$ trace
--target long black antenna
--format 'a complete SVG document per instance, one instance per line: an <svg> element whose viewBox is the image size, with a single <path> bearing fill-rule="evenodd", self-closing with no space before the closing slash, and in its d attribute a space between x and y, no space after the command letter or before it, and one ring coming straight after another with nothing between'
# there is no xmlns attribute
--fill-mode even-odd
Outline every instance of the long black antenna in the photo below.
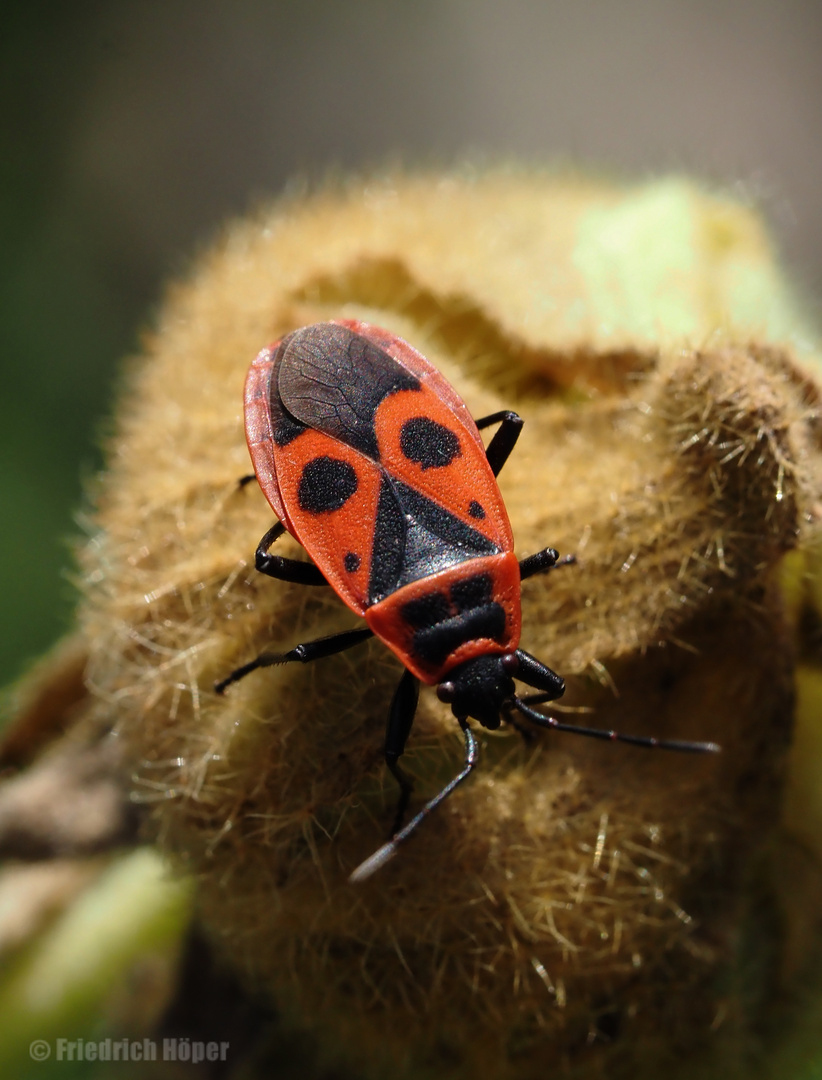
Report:
<svg viewBox="0 0 822 1080"><path fill-rule="evenodd" d="M660 749L692 753L718 753L722 749L717 743L661 739L655 737L623 734L613 730L581 726L562 722L553 717L545 715L530 707L522 700L515 696L512 701L517 710L537 725L544 727L606 741L621 742L649 749Z"/></svg>

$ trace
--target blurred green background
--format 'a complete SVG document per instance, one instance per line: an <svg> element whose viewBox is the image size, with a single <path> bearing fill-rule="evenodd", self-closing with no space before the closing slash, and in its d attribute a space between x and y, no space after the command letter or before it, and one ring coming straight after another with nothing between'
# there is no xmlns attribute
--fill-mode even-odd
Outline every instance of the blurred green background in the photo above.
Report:
<svg viewBox="0 0 822 1080"><path fill-rule="evenodd" d="M98 448L109 417L120 357L133 350L161 295L163 281L179 272L226 217L280 191L293 175L312 178L390 161L436 164L461 160L575 161L636 174L681 168L732 186L764 207L813 314L817 312L822 279L822 6L801 0L628 0L609 6L597 0L443 0L334 2L97 0L5 0L0 18L0 273L0 346L6 390L0 406L2 530L0 542L0 684L7 683L71 624L70 539L78 537L83 484L101 465Z"/></svg>

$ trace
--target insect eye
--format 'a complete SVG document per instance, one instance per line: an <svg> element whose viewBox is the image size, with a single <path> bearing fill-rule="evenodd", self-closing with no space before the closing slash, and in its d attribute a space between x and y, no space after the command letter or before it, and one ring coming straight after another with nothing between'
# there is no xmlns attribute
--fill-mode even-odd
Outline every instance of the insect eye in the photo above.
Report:
<svg viewBox="0 0 822 1080"><path fill-rule="evenodd" d="M514 653L507 653L501 657L501 664L503 671L509 675L515 674L518 670L520 666L518 656Z"/></svg>
<svg viewBox="0 0 822 1080"><path fill-rule="evenodd" d="M450 703L454 701L456 694L456 688L454 683L450 681L446 681L439 684L436 691L438 699L445 703Z"/></svg>

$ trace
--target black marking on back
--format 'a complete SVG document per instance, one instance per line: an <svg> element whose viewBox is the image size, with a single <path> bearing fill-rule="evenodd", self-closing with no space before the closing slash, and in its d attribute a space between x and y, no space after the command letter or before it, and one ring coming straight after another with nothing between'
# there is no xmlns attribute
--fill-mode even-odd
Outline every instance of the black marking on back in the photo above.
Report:
<svg viewBox="0 0 822 1080"><path fill-rule="evenodd" d="M401 609L401 615L414 629L424 629L447 619L452 615L447 595L443 593L434 591L404 604Z"/></svg>
<svg viewBox="0 0 822 1080"><path fill-rule="evenodd" d="M506 619L504 608L492 599L493 581L489 574L481 573L453 582L450 589L450 598L440 591L434 591L404 604L400 613L407 623L414 628L412 647L415 654L429 663L440 664L457 648L466 642L482 638L502 641L505 635Z"/></svg>
<svg viewBox="0 0 822 1080"><path fill-rule="evenodd" d="M384 474L382 479L375 528L369 587L369 603L373 604L403 586L475 557L498 553L499 549L494 543L445 509L407 485Z"/></svg>
<svg viewBox="0 0 822 1080"><path fill-rule="evenodd" d="M272 437L277 446L282 447L287 445L308 428L288 415L281 407L279 401L277 410L271 407L270 412L272 424Z"/></svg>
<svg viewBox="0 0 822 1080"><path fill-rule="evenodd" d="M480 503L476 500L472 500L469 505L468 512L471 517L478 520L483 520L486 516L486 512Z"/></svg>
<svg viewBox="0 0 822 1080"><path fill-rule="evenodd" d="M330 513L340 509L356 491L358 487L356 472L349 462L328 456L320 456L309 461L303 468L298 489L298 500L300 508L307 513L316 514Z"/></svg>
<svg viewBox="0 0 822 1080"><path fill-rule="evenodd" d="M400 448L406 459L420 465L423 470L448 466L462 453L458 436L449 428L426 416L422 415L410 418L403 423L400 433Z"/></svg>
<svg viewBox="0 0 822 1080"><path fill-rule="evenodd" d="M441 506L400 481L395 481L400 501L407 512L428 531L449 545L457 548L464 552L463 558L468 558L496 553L500 550L492 541Z"/></svg>
<svg viewBox="0 0 822 1080"><path fill-rule="evenodd" d="M396 589L402 570L405 552L406 530L406 520L394 486L385 474L381 481L375 527L369 582L369 602L374 603Z"/></svg>
<svg viewBox="0 0 822 1080"><path fill-rule="evenodd" d="M493 581L490 574L480 573L464 579L454 582L451 588L451 597L458 611L462 612L471 608L483 606L491 601Z"/></svg>
<svg viewBox="0 0 822 1080"><path fill-rule="evenodd" d="M390 394L403 390L419 390L421 385L418 379L367 338L344 327L332 324L316 324L297 331L282 341L276 365L276 393L285 410L296 421L336 438L375 460L380 460L374 428L374 416L379 405ZM272 398L276 394L272 384Z"/></svg>
<svg viewBox="0 0 822 1080"><path fill-rule="evenodd" d="M346 572L353 573L359 569L361 562L360 556L356 552L348 551L344 557L344 565Z"/></svg>
<svg viewBox="0 0 822 1080"><path fill-rule="evenodd" d="M450 618L432 626L418 629L414 632L412 648L416 655L430 663L440 664L460 645L478 638L488 638L499 641L504 638L506 622L505 612L500 604L493 602L479 608L475 608Z"/></svg>

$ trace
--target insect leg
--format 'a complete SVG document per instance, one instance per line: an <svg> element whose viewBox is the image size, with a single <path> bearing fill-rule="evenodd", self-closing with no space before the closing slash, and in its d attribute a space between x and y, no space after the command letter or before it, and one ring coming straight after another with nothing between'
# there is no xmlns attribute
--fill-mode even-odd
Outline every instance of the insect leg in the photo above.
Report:
<svg viewBox="0 0 822 1080"><path fill-rule="evenodd" d="M475 421L478 429L482 429L495 423L500 423L500 426L486 449L486 455L494 476L498 475L511 453L519 437L524 421L517 413L509 410L503 410Z"/></svg>
<svg viewBox="0 0 822 1080"><path fill-rule="evenodd" d="M419 684L417 679L411 672L406 670L397 687L390 708L386 732L384 755L386 764L399 785L400 793L391 834L395 835L400 828L413 787L413 781L398 764L398 759L403 753L416 711L419 694Z"/></svg>
<svg viewBox="0 0 822 1080"><path fill-rule="evenodd" d="M465 738L465 757L463 769L433 798L426 804L408 824L389 841L356 868L349 877L349 882L358 883L365 880L386 864L396 854L398 847L410 837L429 814L439 806L469 775L477 763L478 757L478 745L466 719L458 719Z"/></svg>
<svg viewBox="0 0 822 1080"><path fill-rule="evenodd" d="M500 423L500 426L486 449L486 456L495 476L498 475L514 448L521 432L524 422L518 414L508 409L476 420L477 428L482 429L494 423ZM561 560L556 549L548 547L527 558L520 561L520 573L522 579L547 571L557 566L575 563L575 555L564 556Z"/></svg>
<svg viewBox="0 0 822 1080"><path fill-rule="evenodd" d="M559 554L555 549L548 547L519 561L520 575L522 580L539 573L548 571L559 566L570 565L576 562L576 557L572 555L567 555L560 558Z"/></svg>
<svg viewBox="0 0 822 1080"><path fill-rule="evenodd" d="M308 585L327 585L328 581L315 564L269 554L268 550L276 540L284 534L286 528L279 520L263 537L258 545L255 555L255 566L258 571L279 580Z"/></svg>
<svg viewBox="0 0 822 1080"><path fill-rule="evenodd" d="M506 723L516 730L527 747L533 745L536 741L537 736L533 729L521 722L515 714L512 702L505 702L501 707L501 714ZM529 695L521 700L530 703L533 696ZM535 697L544 698L544 695L533 695Z"/></svg>
<svg viewBox="0 0 822 1080"><path fill-rule="evenodd" d="M215 692L222 694L229 685L240 680L251 672L261 668L297 661L307 663L335 654L357 645L374 634L370 628L362 628L343 632L299 644L289 651L284 653L263 652L251 661L239 667L214 685Z"/></svg>

